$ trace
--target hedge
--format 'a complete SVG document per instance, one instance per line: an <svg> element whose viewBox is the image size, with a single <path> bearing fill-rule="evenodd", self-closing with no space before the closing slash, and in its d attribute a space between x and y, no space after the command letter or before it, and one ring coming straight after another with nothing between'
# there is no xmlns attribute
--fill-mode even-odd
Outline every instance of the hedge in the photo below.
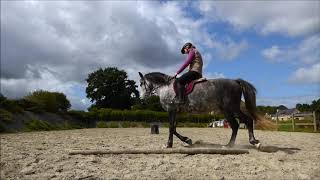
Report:
<svg viewBox="0 0 320 180"><path fill-rule="evenodd" d="M162 112L146 110L118 110L102 108L100 109L93 108L90 112L80 111L69 111L68 113L72 116L83 122L102 121L114 121L145 122L147 123L152 122L168 122L168 115L166 112ZM200 114L177 114L177 121L182 123L186 122L195 123L207 123L212 122L213 119L220 119L224 117L220 115Z"/></svg>

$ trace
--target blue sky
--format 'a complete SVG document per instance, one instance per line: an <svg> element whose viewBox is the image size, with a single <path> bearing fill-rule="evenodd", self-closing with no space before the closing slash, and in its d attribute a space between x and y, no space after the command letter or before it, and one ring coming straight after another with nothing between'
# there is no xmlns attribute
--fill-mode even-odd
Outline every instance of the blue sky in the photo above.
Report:
<svg viewBox="0 0 320 180"><path fill-rule="evenodd" d="M179 54L181 46L186 42L191 41L199 50L203 56L204 62L204 76L208 78L241 78L254 84L258 92L257 97L257 105L266 105L294 107L298 103L309 103L313 100L320 98L320 1L136 1L1 1L1 93L11 98L20 98L35 90L42 89L61 92L65 93L72 104L72 109L85 109L91 104L85 93L86 79L88 74L100 68L115 66L127 72L130 79L138 81L138 70L145 73L159 71L173 76L186 57Z"/></svg>

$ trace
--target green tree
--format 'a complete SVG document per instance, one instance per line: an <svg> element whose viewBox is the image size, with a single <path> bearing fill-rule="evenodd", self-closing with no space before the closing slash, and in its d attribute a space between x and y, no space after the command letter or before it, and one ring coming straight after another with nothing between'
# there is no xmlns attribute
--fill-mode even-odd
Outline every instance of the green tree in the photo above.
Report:
<svg viewBox="0 0 320 180"><path fill-rule="evenodd" d="M36 111L40 111L55 112L67 111L71 106L70 102L69 101L63 93L55 92L51 92L42 90L38 90L24 97L26 103L33 106L34 107L29 107L29 109L36 109Z"/></svg>
<svg viewBox="0 0 320 180"><path fill-rule="evenodd" d="M65 95L65 94L57 92L52 92L53 96L55 96L56 100L57 106L58 111L67 111L71 106L70 102Z"/></svg>
<svg viewBox="0 0 320 180"><path fill-rule="evenodd" d="M297 109L301 112L308 112L312 111L311 108L312 107L308 104L302 104L298 103L300 104L296 104L296 109Z"/></svg>
<svg viewBox="0 0 320 180"><path fill-rule="evenodd" d="M109 67L104 69L100 69L94 72L89 74L86 80L88 84L86 88L87 97L93 102L94 102L93 107L100 108L128 109L134 104L137 98L139 98L139 93L135 84L135 81L127 79L127 74L124 70L119 70L115 67Z"/></svg>
<svg viewBox="0 0 320 180"><path fill-rule="evenodd" d="M312 101L311 108L314 112L315 111L320 112L320 98L317 100Z"/></svg>
<svg viewBox="0 0 320 180"><path fill-rule="evenodd" d="M0 94L0 104L3 100L4 101L8 99L1 93Z"/></svg>
<svg viewBox="0 0 320 180"><path fill-rule="evenodd" d="M257 106L257 111L264 114L266 113L271 114L275 114L277 109L277 107L273 106Z"/></svg>

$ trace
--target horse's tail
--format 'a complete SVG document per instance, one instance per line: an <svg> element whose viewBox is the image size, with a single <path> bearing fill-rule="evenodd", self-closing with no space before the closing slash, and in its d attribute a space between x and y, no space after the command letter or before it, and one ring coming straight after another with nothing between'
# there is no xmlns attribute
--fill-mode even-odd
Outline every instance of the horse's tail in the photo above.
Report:
<svg viewBox="0 0 320 180"><path fill-rule="evenodd" d="M253 116L254 119L257 119L256 106L256 90L254 86L248 82L241 79L236 79L236 83L237 81L240 85L241 86L243 95L244 95L245 103L246 108L250 115Z"/></svg>
<svg viewBox="0 0 320 180"><path fill-rule="evenodd" d="M241 79L237 79L236 82L238 82L240 85L242 89L242 92L244 95L246 110L252 117L257 123L256 125L255 123L255 127L259 129L271 130L276 129L276 125L269 120L268 120L261 115L258 114L256 108L256 91L255 87L251 84Z"/></svg>

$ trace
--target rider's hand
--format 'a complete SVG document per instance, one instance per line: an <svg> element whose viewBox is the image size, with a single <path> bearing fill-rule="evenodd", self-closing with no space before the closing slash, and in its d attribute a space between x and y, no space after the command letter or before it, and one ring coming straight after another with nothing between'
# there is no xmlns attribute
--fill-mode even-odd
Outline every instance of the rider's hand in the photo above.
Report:
<svg viewBox="0 0 320 180"><path fill-rule="evenodd" d="M178 74L176 73L174 76L174 78L176 78Z"/></svg>

